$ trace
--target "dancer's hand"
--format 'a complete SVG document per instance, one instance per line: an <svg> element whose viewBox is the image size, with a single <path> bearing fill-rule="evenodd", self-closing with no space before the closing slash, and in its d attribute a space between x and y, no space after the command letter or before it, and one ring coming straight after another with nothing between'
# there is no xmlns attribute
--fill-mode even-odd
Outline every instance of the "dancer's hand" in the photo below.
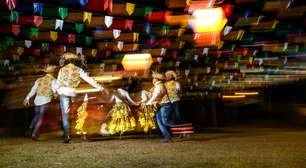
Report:
<svg viewBox="0 0 306 168"><path fill-rule="evenodd" d="M100 90L101 92L107 95L109 94L109 91L106 89L104 88Z"/></svg>
<svg viewBox="0 0 306 168"><path fill-rule="evenodd" d="M28 99L26 99L23 101L23 105L26 107L29 107L30 105L30 103Z"/></svg>

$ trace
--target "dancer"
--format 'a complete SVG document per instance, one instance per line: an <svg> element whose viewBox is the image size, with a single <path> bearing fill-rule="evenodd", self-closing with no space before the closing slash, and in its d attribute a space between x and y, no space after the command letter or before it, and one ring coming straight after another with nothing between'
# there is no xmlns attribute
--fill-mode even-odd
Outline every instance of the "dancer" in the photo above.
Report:
<svg viewBox="0 0 306 168"><path fill-rule="evenodd" d="M118 90L113 90L110 102L115 102L115 104L110 111L107 116L105 121L101 126L100 134L105 135L112 135L118 133L120 134L120 136L125 132L131 131L135 130L136 126L135 118L134 117L128 104L133 105L137 105L130 97L128 92L127 91L120 88L116 89Z"/></svg>
<svg viewBox="0 0 306 168"><path fill-rule="evenodd" d="M57 66L53 66L49 65L43 70L45 71L46 75L37 79L34 84L30 91L27 95L23 102L23 106L29 107L30 105L30 99L36 94L34 101L35 107L35 115L27 131L27 133L31 133L32 140L38 140L39 135L38 134L39 127L41 126L44 114L47 112L48 108L53 97L56 96L56 80L53 76L53 74Z"/></svg>
<svg viewBox="0 0 306 168"><path fill-rule="evenodd" d="M107 94L108 94L107 90L105 89L99 84L85 73L83 69L79 67L81 65L81 61L80 59L77 55L73 53L68 52L63 54L61 59L64 60L64 66L60 69L57 80L57 87L58 87L57 91L60 96L60 104L62 115L62 121L64 132L64 143L69 143L70 139L71 140L69 132L69 115L68 117L69 107L70 103L72 100L76 95L75 89L79 86L81 79L85 80L88 83L97 89Z"/></svg>

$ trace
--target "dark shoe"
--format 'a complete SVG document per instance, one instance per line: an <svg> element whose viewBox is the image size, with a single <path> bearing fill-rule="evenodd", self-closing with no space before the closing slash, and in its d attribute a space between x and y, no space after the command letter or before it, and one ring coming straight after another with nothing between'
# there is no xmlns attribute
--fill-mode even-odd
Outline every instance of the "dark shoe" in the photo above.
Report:
<svg viewBox="0 0 306 168"><path fill-rule="evenodd" d="M31 139L34 141L38 141L38 136L34 135L32 135Z"/></svg>
<svg viewBox="0 0 306 168"><path fill-rule="evenodd" d="M69 136L67 137L65 137L63 143L69 143L71 139Z"/></svg>
<svg viewBox="0 0 306 168"><path fill-rule="evenodd" d="M32 130L32 128L28 128L25 132L25 136L27 137L31 137L32 135L33 128Z"/></svg>

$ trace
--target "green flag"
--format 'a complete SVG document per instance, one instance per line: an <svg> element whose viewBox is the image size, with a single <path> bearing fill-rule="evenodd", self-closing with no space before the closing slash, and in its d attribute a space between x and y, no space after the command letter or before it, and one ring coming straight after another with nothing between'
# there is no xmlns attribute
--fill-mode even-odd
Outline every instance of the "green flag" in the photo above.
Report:
<svg viewBox="0 0 306 168"><path fill-rule="evenodd" d="M145 8L144 17L146 17L146 16L151 14L153 10L153 8L151 7L146 6Z"/></svg>
<svg viewBox="0 0 306 168"><path fill-rule="evenodd" d="M7 36L6 41L7 46L13 46L14 44L14 40L16 39L9 37L8 38Z"/></svg>
<svg viewBox="0 0 306 168"><path fill-rule="evenodd" d="M90 45L92 41L92 37L88 36L86 36L85 39L86 44L89 45Z"/></svg>
<svg viewBox="0 0 306 168"><path fill-rule="evenodd" d="M75 27L78 33L81 33L84 29L84 24L80 23L75 23Z"/></svg>
<svg viewBox="0 0 306 168"><path fill-rule="evenodd" d="M43 50L47 50L49 48L49 44L47 43L42 43L42 48Z"/></svg>
<svg viewBox="0 0 306 168"><path fill-rule="evenodd" d="M36 28L31 28L31 30L30 37L33 38L33 37L38 38L38 29Z"/></svg>
<svg viewBox="0 0 306 168"><path fill-rule="evenodd" d="M237 55L237 62L240 62L241 60L241 55L239 55L241 54Z"/></svg>
<svg viewBox="0 0 306 168"><path fill-rule="evenodd" d="M64 20L68 15L68 9L67 8L59 7L58 11L59 15L61 18L62 19Z"/></svg>
<svg viewBox="0 0 306 168"><path fill-rule="evenodd" d="M169 31L169 26L167 25L163 25L162 28L162 33L163 35L167 35L167 34Z"/></svg>
<svg viewBox="0 0 306 168"><path fill-rule="evenodd" d="M15 11L12 11L10 15L10 22L16 21L14 22L18 23L19 19L19 13Z"/></svg>

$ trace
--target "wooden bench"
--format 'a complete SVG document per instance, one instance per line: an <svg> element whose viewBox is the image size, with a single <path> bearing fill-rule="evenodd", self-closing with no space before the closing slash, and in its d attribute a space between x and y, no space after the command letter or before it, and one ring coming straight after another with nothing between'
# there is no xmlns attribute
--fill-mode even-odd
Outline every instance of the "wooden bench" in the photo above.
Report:
<svg viewBox="0 0 306 168"><path fill-rule="evenodd" d="M191 136L189 135L194 133L194 126L193 128L192 123L185 123L187 124L182 124L175 127L170 128L172 134L175 134L179 135L180 138L186 138L184 137L188 138Z"/></svg>

